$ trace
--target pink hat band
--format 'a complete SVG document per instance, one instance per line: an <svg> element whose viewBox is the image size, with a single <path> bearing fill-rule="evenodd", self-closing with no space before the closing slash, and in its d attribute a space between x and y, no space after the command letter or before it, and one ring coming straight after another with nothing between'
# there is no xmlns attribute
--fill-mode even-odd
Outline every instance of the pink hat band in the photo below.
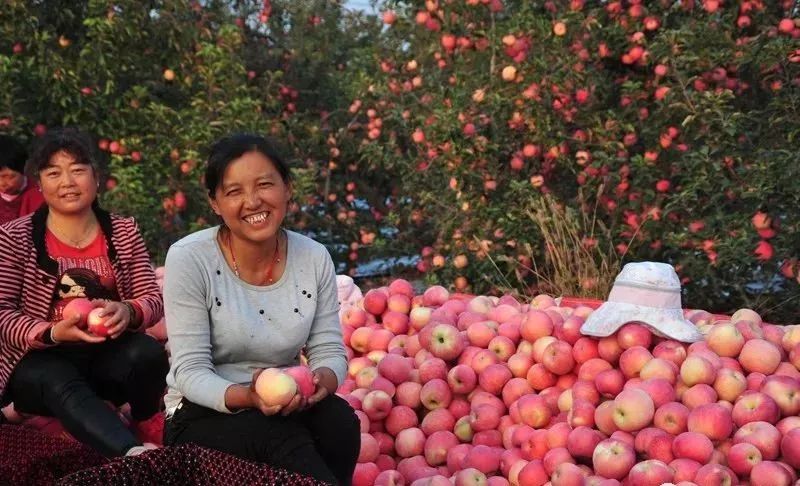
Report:
<svg viewBox="0 0 800 486"><path fill-rule="evenodd" d="M607 301L612 302L624 303L654 308L665 309L682 309L680 289L670 288L662 288L650 286L629 282L622 282L616 281L609 294Z"/></svg>

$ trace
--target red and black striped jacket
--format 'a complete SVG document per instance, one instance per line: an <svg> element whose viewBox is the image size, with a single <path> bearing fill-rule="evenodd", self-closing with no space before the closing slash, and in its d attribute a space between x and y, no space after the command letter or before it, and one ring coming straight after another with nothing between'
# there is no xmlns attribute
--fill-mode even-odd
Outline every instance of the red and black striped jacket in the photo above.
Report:
<svg viewBox="0 0 800 486"><path fill-rule="evenodd" d="M47 321L58 279L58 263L46 252L45 241L46 222L49 209L47 205L43 205L40 209L28 216L17 219L0 226L0 406L11 400L4 396L4 391L14 367L29 350L48 347L37 338L51 323ZM117 217L95 206L95 212L100 226L106 237L109 258L112 264L118 292L121 299L134 302L142 312L143 320L139 330L144 330L159 321L163 315L163 301L144 241L133 218Z"/></svg>

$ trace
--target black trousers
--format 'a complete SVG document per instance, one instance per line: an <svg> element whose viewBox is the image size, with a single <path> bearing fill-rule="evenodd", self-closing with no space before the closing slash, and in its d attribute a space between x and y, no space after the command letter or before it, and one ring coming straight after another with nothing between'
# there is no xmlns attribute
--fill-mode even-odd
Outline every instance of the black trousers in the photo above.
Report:
<svg viewBox="0 0 800 486"><path fill-rule="evenodd" d="M350 485L360 449L360 431L358 418L347 402L335 395L330 395L312 407L286 416L279 415L267 416L255 408L232 414L223 413L197 405L184 398L173 416L166 421L164 444L171 445L190 443L224 452L245 459L308 475L331 484Z"/></svg>
<svg viewBox="0 0 800 486"><path fill-rule="evenodd" d="M115 339L96 344L64 344L43 350L35 350L26 354L13 370L7 389L17 411L58 418L66 430L77 439L109 457L124 455L132 447L141 444L104 400L120 405L129 402L133 420L144 420L158 412L166 385L165 380L169 367L166 351L160 343L146 334L127 332Z"/></svg>

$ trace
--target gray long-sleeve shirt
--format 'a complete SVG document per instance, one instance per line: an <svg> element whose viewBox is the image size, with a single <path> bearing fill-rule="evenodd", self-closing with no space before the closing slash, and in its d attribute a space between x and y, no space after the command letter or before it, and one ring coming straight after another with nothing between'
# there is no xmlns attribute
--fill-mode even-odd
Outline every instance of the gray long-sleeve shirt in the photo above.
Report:
<svg viewBox="0 0 800 486"><path fill-rule="evenodd" d="M227 264L217 242L218 226L194 233L173 244L167 255L164 288L164 299L167 331L171 355L171 366L167 379L169 389L165 399L168 416L172 414L183 397L205 407L230 414L224 398L226 389L233 384L250 384L254 369L260 368L291 366L298 363L300 352L304 348L311 368L327 367L334 371L340 384L346 376L347 363L338 314L339 307L333 261L324 246L305 236L289 231L286 267L280 279L270 286L253 286L239 279Z"/></svg>

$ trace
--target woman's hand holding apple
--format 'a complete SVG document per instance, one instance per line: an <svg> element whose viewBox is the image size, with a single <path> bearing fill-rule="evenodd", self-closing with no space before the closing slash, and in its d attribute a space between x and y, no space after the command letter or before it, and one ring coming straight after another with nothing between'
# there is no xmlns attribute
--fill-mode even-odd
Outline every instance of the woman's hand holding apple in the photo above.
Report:
<svg viewBox="0 0 800 486"><path fill-rule="evenodd" d="M81 315L74 315L54 323L50 331L52 339L57 343L66 342L76 342L99 343L105 341L106 337L92 335L81 328Z"/></svg>
<svg viewBox="0 0 800 486"><path fill-rule="evenodd" d="M87 320L89 329L93 334L100 336L107 336L114 340L130 326L131 314L129 308L121 302L106 300L99 302L97 306L89 315Z"/></svg>

